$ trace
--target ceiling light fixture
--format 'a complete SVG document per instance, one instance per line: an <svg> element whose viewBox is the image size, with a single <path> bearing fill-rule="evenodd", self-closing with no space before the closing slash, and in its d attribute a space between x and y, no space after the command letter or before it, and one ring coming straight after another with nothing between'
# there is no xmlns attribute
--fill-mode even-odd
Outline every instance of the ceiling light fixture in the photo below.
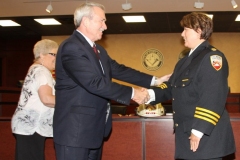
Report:
<svg viewBox="0 0 240 160"><path fill-rule="evenodd" d="M240 14L236 17L235 21L240 21Z"/></svg>
<svg viewBox="0 0 240 160"><path fill-rule="evenodd" d="M143 16L122 16L125 21L125 22L129 23L140 22L146 22L145 17Z"/></svg>
<svg viewBox="0 0 240 160"><path fill-rule="evenodd" d="M0 20L0 26L6 27L13 26L21 26L21 25L11 20Z"/></svg>
<svg viewBox="0 0 240 160"><path fill-rule="evenodd" d="M231 0L232 5L234 9L238 7L237 3L233 0Z"/></svg>
<svg viewBox="0 0 240 160"><path fill-rule="evenodd" d="M62 24L53 18L46 18L44 19L34 19L34 20L43 25L60 25Z"/></svg>
<svg viewBox="0 0 240 160"><path fill-rule="evenodd" d="M51 0L50 3L47 7L46 10L48 13L51 13L53 9L52 5L51 4Z"/></svg>
<svg viewBox="0 0 240 160"><path fill-rule="evenodd" d="M213 14L206 14L209 18L213 19Z"/></svg>
<svg viewBox="0 0 240 160"><path fill-rule="evenodd" d="M202 2L200 2L200 0L197 1L199 2L195 2L194 5L194 7L198 9L202 9L204 7L204 3Z"/></svg>
<svg viewBox="0 0 240 160"><path fill-rule="evenodd" d="M126 3L122 4L122 9L125 10L130 10L132 7L131 3L127 3L129 2L126 0Z"/></svg>

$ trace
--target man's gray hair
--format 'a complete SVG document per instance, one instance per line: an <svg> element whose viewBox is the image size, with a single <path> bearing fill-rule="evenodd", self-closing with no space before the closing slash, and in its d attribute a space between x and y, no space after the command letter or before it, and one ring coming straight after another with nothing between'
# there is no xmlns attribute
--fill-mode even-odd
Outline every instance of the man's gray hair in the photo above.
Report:
<svg viewBox="0 0 240 160"><path fill-rule="evenodd" d="M93 2L86 2L84 3L78 7L76 9L74 13L74 23L76 28L78 28L79 27L83 17L87 17L91 18L91 17L93 14L93 7L98 7L102 9L104 11L105 11L105 7L101 4Z"/></svg>

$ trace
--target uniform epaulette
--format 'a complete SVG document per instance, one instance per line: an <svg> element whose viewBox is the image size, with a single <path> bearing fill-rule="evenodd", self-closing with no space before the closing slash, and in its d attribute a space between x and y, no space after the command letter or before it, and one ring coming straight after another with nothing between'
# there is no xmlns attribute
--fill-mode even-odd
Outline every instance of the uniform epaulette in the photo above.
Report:
<svg viewBox="0 0 240 160"><path fill-rule="evenodd" d="M211 48L212 51L216 51L218 49L215 48Z"/></svg>
<svg viewBox="0 0 240 160"><path fill-rule="evenodd" d="M198 118L213 124L214 125L216 125L218 121L220 118L219 114L217 114L217 113L207 109L199 107L196 107L195 113L194 116L196 118Z"/></svg>

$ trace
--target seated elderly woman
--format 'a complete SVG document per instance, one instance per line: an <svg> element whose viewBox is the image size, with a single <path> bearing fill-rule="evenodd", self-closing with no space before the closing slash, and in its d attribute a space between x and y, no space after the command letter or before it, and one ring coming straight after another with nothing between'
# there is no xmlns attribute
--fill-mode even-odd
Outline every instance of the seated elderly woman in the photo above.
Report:
<svg viewBox="0 0 240 160"><path fill-rule="evenodd" d="M53 135L52 125L55 102L55 88L54 90L55 81L52 76L52 72L55 68L55 63L56 55L58 48L58 44L51 40L46 39L38 41L34 46L33 51L35 57L34 62L30 67L24 81L17 108L12 118L11 125L13 133L16 139L16 147L15 160L44 160L44 151L45 141L46 137L52 137Z"/></svg>

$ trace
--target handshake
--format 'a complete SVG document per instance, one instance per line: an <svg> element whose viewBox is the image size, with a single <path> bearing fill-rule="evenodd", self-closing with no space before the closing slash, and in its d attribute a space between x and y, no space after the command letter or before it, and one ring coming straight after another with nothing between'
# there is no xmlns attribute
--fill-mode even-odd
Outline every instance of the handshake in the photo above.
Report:
<svg viewBox="0 0 240 160"><path fill-rule="evenodd" d="M143 104L148 103L148 102L150 99L151 98L147 89L145 88L134 88L134 95L132 99L139 104Z"/></svg>
<svg viewBox="0 0 240 160"><path fill-rule="evenodd" d="M134 88L134 95L132 99L139 104L147 104L154 100L155 98L154 92L153 95L150 95L151 91L145 88ZM157 86L161 84L166 81L168 81L171 75L172 74L168 74L168 75L163 76L159 78L156 78L154 82L154 86Z"/></svg>

